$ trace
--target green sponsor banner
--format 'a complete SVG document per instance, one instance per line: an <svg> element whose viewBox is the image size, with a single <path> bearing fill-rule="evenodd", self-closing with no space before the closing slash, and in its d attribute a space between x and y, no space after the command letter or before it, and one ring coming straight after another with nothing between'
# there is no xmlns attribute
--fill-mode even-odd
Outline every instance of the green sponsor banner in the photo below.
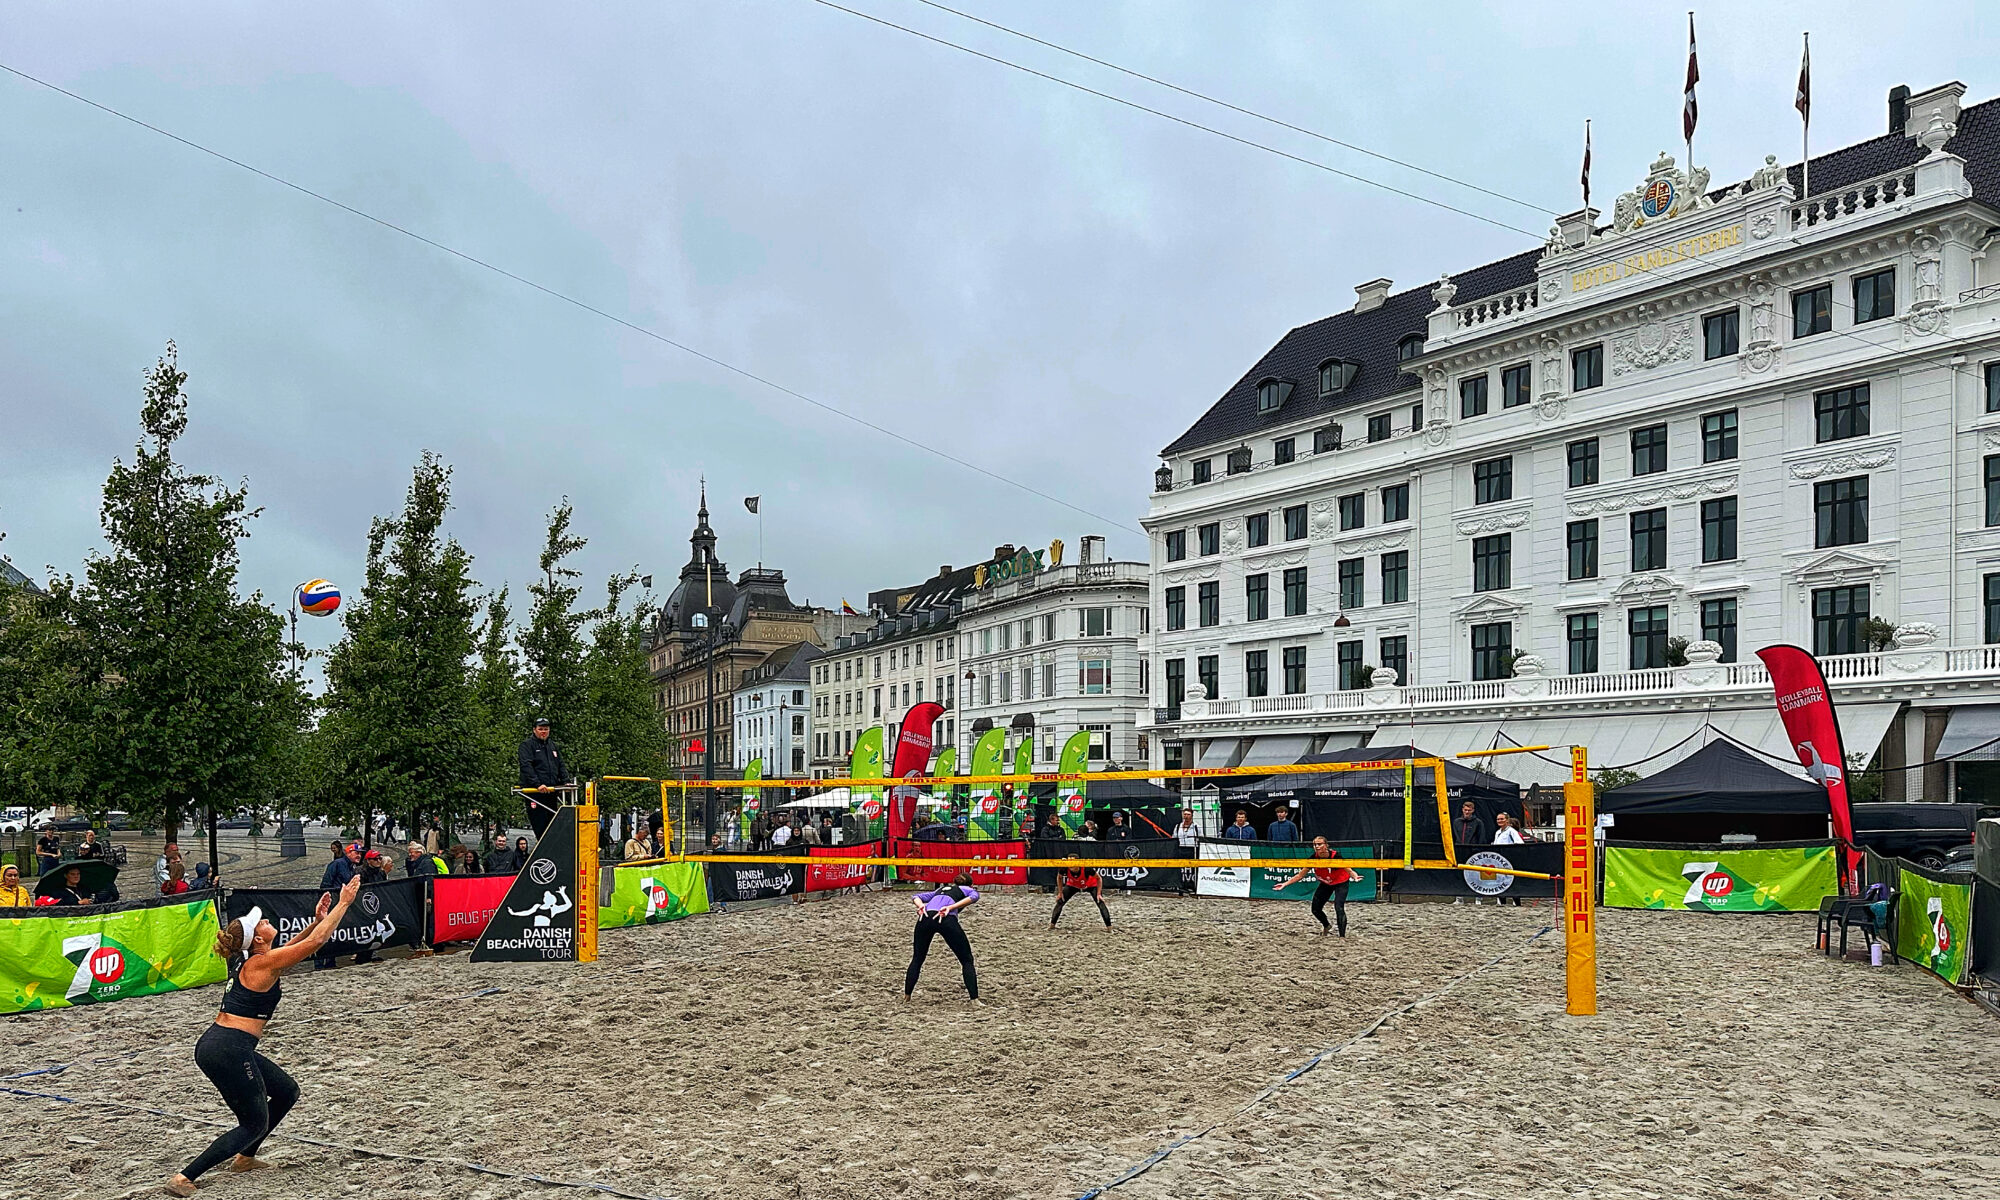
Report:
<svg viewBox="0 0 2000 1200"><path fill-rule="evenodd" d="M1727 912L1816 911L1822 897L1836 893L1836 852L1833 846L1671 849L1611 846L1606 848L1603 887L1604 907Z"/></svg>
<svg viewBox="0 0 2000 1200"><path fill-rule="evenodd" d="M1901 871L1897 904L1897 955L1934 973L1950 984L1958 984L1964 977L1966 948L1970 941L1971 885L1936 882L1908 869Z"/></svg>
<svg viewBox="0 0 2000 1200"><path fill-rule="evenodd" d="M219 927L213 899L103 914L0 920L0 1013L98 1003L219 983L227 978L226 964L213 950Z"/></svg>
<svg viewBox="0 0 2000 1200"><path fill-rule="evenodd" d="M743 811L747 814L756 814L761 806L761 788L745 786L741 792ZM747 783L763 778L763 760L759 756L748 761L743 771L743 780Z"/></svg>
<svg viewBox="0 0 2000 1200"><path fill-rule="evenodd" d="M1008 799L1009 808L1003 809L1002 825L1008 830L1008 836L1014 836L1014 814L1028 809L1031 804L1031 783L1022 783L1013 786ZM1034 736L1032 730L1021 739L1017 746L1014 758L1013 774L1017 776L1027 776L1033 773Z"/></svg>
<svg viewBox="0 0 2000 1200"><path fill-rule="evenodd" d="M884 777L884 729L880 726L872 726L858 735L851 752L849 774L852 779L880 779ZM850 785L850 805L866 814L865 805L872 799L875 803L875 815L869 818L872 830L882 818L881 805L884 794L882 789Z"/></svg>
<svg viewBox="0 0 2000 1200"><path fill-rule="evenodd" d="M993 840L997 837L999 816L998 787L990 784L972 785L967 840ZM974 776L1000 775L1005 749L1006 732L1002 729L991 729L982 734L976 743L970 759L970 774Z"/></svg>
<svg viewBox="0 0 2000 1200"><path fill-rule="evenodd" d="M956 774L957 751L955 746L948 746L940 752L931 771L932 777L948 777ZM934 792L942 789L933 789Z"/></svg>
<svg viewBox="0 0 2000 1200"><path fill-rule="evenodd" d="M613 885L606 899L607 904L599 908L599 929L662 923L709 911L708 897L701 863L670 863L617 868L613 869Z"/></svg>
<svg viewBox="0 0 2000 1200"><path fill-rule="evenodd" d="M1317 883L1316 877L1310 877L1281 890L1277 887L1308 863L1291 862L1280 868L1255 868L1251 870L1250 897L1254 899L1282 899L1310 901ZM1311 846L1265 846L1251 843L1251 857L1289 860L1311 858ZM1358 878L1350 882L1347 900L1352 902L1376 899L1377 873L1374 869L1362 869L1355 872ZM1370 846L1334 847L1334 857L1368 858L1373 852Z"/></svg>
<svg viewBox="0 0 2000 1200"><path fill-rule="evenodd" d="M1069 836L1074 837L1080 832L1084 820L1087 791L1086 784L1080 781L1065 781L1058 786L1058 816ZM1060 773L1066 775L1081 775L1088 772L1089 732L1080 730L1068 738L1060 754L1058 766Z"/></svg>

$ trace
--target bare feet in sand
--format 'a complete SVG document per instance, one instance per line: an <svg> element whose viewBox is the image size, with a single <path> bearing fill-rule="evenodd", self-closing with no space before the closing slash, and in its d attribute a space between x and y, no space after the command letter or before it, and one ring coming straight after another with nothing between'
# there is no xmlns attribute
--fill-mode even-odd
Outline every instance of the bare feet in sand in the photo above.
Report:
<svg viewBox="0 0 2000 1200"><path fill-rule="evenodd" d="M270 1169L275 1168L276 1164L245 1155L237 1155L227 1169L233 1172L245 1172L263 1169Z"/></svg>
<svg viewBox="0 0 2000 1200"><path fill-rule="evenodd" d="M196 1193L196 1186L194 1182L188 1179L183 1175L177 1174L165 1183L165 1190L170 1194L182 1197L193 1197Z"/></svg>

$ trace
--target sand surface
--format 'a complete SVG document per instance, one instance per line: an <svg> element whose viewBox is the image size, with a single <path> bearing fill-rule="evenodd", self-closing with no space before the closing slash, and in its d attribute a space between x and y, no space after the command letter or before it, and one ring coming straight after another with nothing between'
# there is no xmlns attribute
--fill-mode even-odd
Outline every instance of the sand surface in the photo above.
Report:
<svg viewBox="0 0 2000 1200"><path fill-rule="evenodd" d="M1982 1192L2000 1173L2000 1025L1911 968L1875 971L1822 959L1809 949L1812 919L1605 913L1603 1015L1588 1021L1563 1016L1559 937L1531 941L1552 909L1360 904L1348 939L1320 938L1301 904L1113 896L1114 931L1074 903L1051 935L1043 895L992 894L968 923L987 1005L966 1005L954 959L937 943L914 1004L900 997L912 916L907 897L880 893L604 933L602 963L588 967L474 966L461 954L294 974L264 1050L300 1080L305 1096L280 1133L609 1186L634 1196L744 1200L886 1197L956 1200L1078 1196L1112 1181L1177 1138L1214 1126L1108 1197L1283 1196L1915 1197ZM143 1195L205 1145L226 1112L190 1060L219 988L0 1019L0 1076L70 1062L70 1070L0 1084L161 1109L170 1117L0 1095L0 1198ZM417 1162L277 1139L266 1147L279 1172L206 1176L201 1194L219 1197L585 1197L599 1193L477 1173L456 1162ZM1296 1065L1450 983L1452 988L1252 1103Z"/></svg>

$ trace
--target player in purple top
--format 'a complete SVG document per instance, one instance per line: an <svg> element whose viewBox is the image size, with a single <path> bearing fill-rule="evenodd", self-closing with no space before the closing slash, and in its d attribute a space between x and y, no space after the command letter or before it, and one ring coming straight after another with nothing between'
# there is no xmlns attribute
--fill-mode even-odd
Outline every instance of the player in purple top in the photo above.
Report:
<svg viewBox="0 0 2000 1200"><path fill-rule="evenodd" d="M951 884L933 891L916 894L913 900L921 915L915 927L912 958L906 973L905 998L910 999L916 985L933 938L940 935L961 964L964 984L972 1002L978 1003L978 990L975 966L970 946L960 924L958 912L979 901L979 892L972 887L970 874L961 870Z"/></svg>

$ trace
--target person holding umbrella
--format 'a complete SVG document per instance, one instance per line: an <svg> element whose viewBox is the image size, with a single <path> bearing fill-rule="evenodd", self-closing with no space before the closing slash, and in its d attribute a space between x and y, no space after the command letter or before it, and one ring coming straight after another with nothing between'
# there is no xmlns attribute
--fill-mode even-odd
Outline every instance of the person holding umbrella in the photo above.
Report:
<svg viewBox="0 0 2000 1200"><path fill-rule="evenodd" d="M55 905L87 905L110 884L117 867L104 859L83 859L60 863L51 871L42 876L35 889L35 895Z"/></svg>

